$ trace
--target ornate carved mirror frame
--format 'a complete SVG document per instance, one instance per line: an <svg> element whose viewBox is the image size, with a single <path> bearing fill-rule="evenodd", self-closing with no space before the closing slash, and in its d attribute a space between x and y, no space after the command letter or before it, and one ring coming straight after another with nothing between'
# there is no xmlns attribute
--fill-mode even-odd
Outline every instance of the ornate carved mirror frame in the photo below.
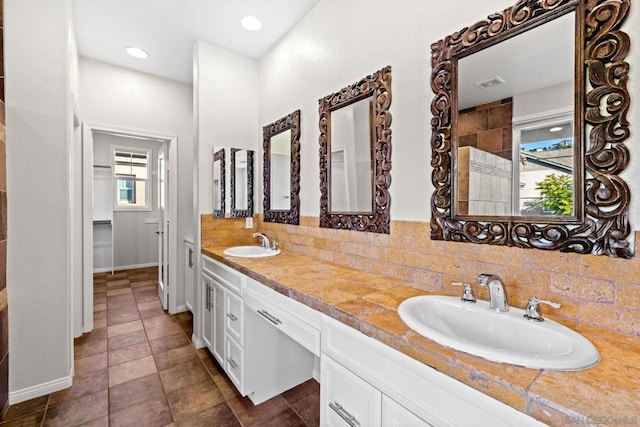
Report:
<svg viewBox="0 0 640 427"><path fill-rule="evenodd" d="M431 239L502 245L591 254L600 254L628 258L632 256L627 238L630 233L628 218L630 191L620 174L627 166L630 156L625 142L629 135L628 111L630 100L627 84L629 65L625 60L630 48L629 36L620 30L629 12L630 0L521 0L512 6L431 45L432 70L431 85L435 96L432 102L432 182L435 188L431 201ZM582 134L583 181L582 202L577 208L577 218L570 222L559 220L528 219L520 217L460 220L452 216L452 175L456 172L452 160L453 135L452 128L457 96L454 92L458 59L574 10L576 11L576 127Z"/></svg>
<svg viewBox="0 0 640 427"><path fill-rule="evenodd" d="M387 66L357 82L319 100L320 156L320 227L390 234L390 198L389 189L391 181L391 114L389 110L391 102L391 66ZM331 138L331 112L367 98L372 98L373 108L373 120L371 124L374 137L372 142L373 190L371 213L335 212L331 211L330 200L331 177L330 168Z"/></svg>
<svg viewBox="0 0 640 427"><path fill-rule="evenodd" d="M213 166L214 174L215 176L215 168L219 166L220 180L219 185L220 209L215 209L215 200L214 198L213 215L216 218L225 218L225 189L226 185L225 178L225 149L223 148L214 153L213 162ZM221 162L216 166L216 161ZM215 187L213 193L215 195ZM214 183L215 186L215 180Z"/></svg>
<svg viewBox="0 0 640 427"><path fill-rule="evenodd" d="M244 149L231 148L230 186L231 198L231 210L230 215L232 218L249 217L253 215L253 150L245 150L247 154L247 209L236 209L237 204L236 199L236 181L235 177L236 161L236 153Z"/></svg>
<svg viewBox="0 0 640 427"><path fill-rule="evenodd" d="M300 110L297 110L292 113L268 125L263 127L263 147L264 151L263 166L263 175L264 197L263 203L264 217L264 221L295 225L299 225L300 214ZM290 187L290 210L281 210L271 209L271 137L291 129L290 154L290 172L291 176Z"/></svg>

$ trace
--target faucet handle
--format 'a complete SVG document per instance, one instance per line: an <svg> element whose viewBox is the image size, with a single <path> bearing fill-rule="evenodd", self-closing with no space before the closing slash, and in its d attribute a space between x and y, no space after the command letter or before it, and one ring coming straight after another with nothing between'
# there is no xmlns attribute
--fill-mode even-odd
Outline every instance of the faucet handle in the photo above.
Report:
<svg viewBox="0 0 640 427"><path fill-rule="evenodd" d="M279 246L279 244L274 240L271 241L271 245L270 249L274 251L278 250Z"/></svg>
<svg viewBox="0 0 640 427"><path fill-rule="evenodd" d="M456 286L462 286L464 287L463 292L461 299L463 302L473 303L477 302L474 294L473 289L470 283L464 282L453 281L452 280L451 285Z"/></svg>
<svg viewBox="0 0 640 427"><path fill-rule="evenodd" d="M525 312L526 313L522 316L531 321L541 322L545 320L540 314L539 309L539 304L545 304L550 306L554 308L560 308L561 304L553 302L546 300L540 299L532 295L528 300Z"/></svg>

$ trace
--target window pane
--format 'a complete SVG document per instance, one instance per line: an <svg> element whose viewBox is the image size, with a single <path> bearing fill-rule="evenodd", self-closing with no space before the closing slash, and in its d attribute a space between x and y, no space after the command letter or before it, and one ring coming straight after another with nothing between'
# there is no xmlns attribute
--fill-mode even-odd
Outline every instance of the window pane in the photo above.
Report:
<svg viewBox="0 0 640 427"><path fill-rule="evenodd" d="M115 150L114 155L114 169L116 180L117 207L133 207L148 208L147 191L147 181L149 178L149 152L140 152L120 150Z"/></svg>

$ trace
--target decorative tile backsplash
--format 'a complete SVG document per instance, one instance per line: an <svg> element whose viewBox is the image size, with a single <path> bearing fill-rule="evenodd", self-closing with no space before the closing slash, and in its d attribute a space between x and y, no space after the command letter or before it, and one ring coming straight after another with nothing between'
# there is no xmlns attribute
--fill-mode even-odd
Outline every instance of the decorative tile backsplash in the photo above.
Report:
<svg viewBox="0 0 640 427"><path fill-rule="evenodd" d="M500 275L507 285L509 305L522 307L531 295L561 303L561 309L543 308L546 316L607 329L634 337L640 337L640 258L624 259L537 250L430 240L429 222L405 221L392 221L390 235L318 228L318 217L301 217L300 226L263 222L260 215L256 216L255 229L244 229L245 219L215 219L210 215L202 215L202 246L229 246L243 244L258 244L250 235L257 230L267 234L278 242L283 250L324 260L407 281L414 287L430 292L456 295L461 291L449 285L451 281L465 281L474 284L479 273L490 273ZM476 289L476 296L487 300L486 290ZM640 233L636 233L636 243L640 238Z"/></svg>

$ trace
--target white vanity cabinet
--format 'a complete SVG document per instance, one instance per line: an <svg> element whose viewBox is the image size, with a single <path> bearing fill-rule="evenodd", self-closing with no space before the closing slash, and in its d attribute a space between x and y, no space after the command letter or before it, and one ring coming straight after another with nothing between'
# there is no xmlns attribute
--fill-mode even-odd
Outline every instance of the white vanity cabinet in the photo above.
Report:
<svg viewBox="0 0 640 427"><path fill-rule="evenodd" d="M202 286L204 299L203 338L206 345L223 368L229 378L243 396L249 396L254 404L258 404L287 390L313 377L317 359L320 353L320 334L321 314L272 290L244 275L208 257L203 256Z"/></svg>
<svg viewBox="0 0 640 427"><path fill-rule="evenodd" d="M204 341L243 396L248 396L257 405L313 377L321 381L320 424L324 427L366 426L371 427L483 426L501 427L520 426L542 426L536 420L342 323L280 293L225 265L203 255Z"/></svg>
<svg viewBox="0 0 640 427"><path fill-rule="evenodd" d="M244 324L243 301L242 297L244 277L245 276L203 255L203 271L202 275L204 302L203 331L203 339L206 345L218 362L225 370L236 387L245 395L243 386L244 354Z"/></svg>
<svg viewBox="0 0 640 427"><path fill-rule="evenodd" d="M437 426L539 426L543 425L534 419L383 344L331 318L324 315L322 329L321 380L321 426L412 426L419 427L432 425Z"/></svg>
<svg viewBox="0 0 640 427"><path fill-rule="evenodd" d="M203 291L203 320L202 337L206 347L211 349L213 340L213 310L212 297L213 279L204 271L201 277L201 284Z"/></svg>

